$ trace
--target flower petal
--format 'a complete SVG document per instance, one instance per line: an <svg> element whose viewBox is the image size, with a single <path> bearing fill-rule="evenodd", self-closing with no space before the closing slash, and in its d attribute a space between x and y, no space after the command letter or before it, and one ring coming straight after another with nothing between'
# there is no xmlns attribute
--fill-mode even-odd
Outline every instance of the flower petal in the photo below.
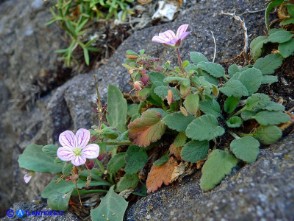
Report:
<svg viewBox="0 0 294 221"><path fill-rule="evenodd" d="M182 34L180 38L182 40L184 40L190 33L191 32L186 32Z"/></svg>
<svg viewBox="0 0 294 221"><path fill-rule="evenodd" d="M94 159L98 157L99 153L99 149L100 149L98 145L96 144L90 144L88 145L82 149L82 156L89 159Z"/></svg>
<svg viewBox="0 0 294 221"><path fill-rule="evenodd" d="M177 30L176 36L177 38L181 38L182 40L181 36L185 33L188 28L189 25L188 24L184 24L180 26Z"/></svg>
<svg viewBox="0 0 294 221"><path fill-rule="evenodd" d="M32 175L27 173L24 175L24 179L25 183L29 183L30 179L31 181Z"/></svg>
<svg viewBox="0 0 294 221"><path fill-rule="evenodd" d="M77 146L82 148L86 146L88 143L90 139L90 131L82 128L80 129L76 132L76 142L77 142L76 144Z"/></svg>
<svg viewBox="0 0 294 221"><path fill-rule="evenodd" d="M62 132L59 136L59 141L62 146L67 147L72 147L72 148L76 147L76 138L73 132L69 130Z"/></svg>
<svg viewBox="0 0 294 221"><path fill-rule="evenodd" d="M162 33L159 33L160 38L161 37L164 37L170 40L175 39L177 38L174 32L170 30L166 31Z"/></svg>
<svg viewBox="0 0 294 221"><path fill-rule="evenodd" d="M82 156L75 156L71 161L71 163L75 166L79 166L85 164L86 160L86 158Z"/></svg>
<svg viewBox="0 0 294 221"><path fill-rule="evenodd" d="M62 160L63 161L68 161L72 160L75 156L74 157L73 149L70 147L66 147L67 146L63 147L59 147L57 151L57 154L58 158Z"/></svg>
<svg viewBox="0 0 294 221"><path fill-rule="evenodd" d="M166 42L170 40L163 37L158 36L154 36L152 39L153 42L161 43L165 43Z"/></svg>

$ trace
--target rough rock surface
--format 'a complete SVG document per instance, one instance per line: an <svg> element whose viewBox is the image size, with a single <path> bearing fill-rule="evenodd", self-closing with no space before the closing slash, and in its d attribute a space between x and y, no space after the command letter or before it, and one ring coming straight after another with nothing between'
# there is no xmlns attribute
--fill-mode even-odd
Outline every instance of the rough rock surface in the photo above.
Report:
<svg viewBox="0 0 294 221"><path fill-rule="evenodd" d="M290 135L278 143L262 150L258 159L255 163L247 165L239 171L235 171L233 175L228 177L217 187L213 190L205 193L202 192L199 185L199 174L196 174L182 182L165 188L140 200L129 209L126 216L126 220L130 221L159 220L165 221L166 220L212 220L249 220L253 221L257 220L276 221L289 221L293 220L294 214L294 185L293 181L294 173L294 133Z"/></svg>
<svg viewBox="0 0 294 221"><path fill-rule="evenodd" d="M76 129L80 127L89 127L96 123L95 102L96 95L93 74L97 76L99 83L99 90L104 98L108 84L117 84L126 91L130 90L127 84L128 76L126 71L121 65L124 59L124 54L127 49L136 50L144 49L151 55L172 58L173 51L151 42L152 36L162 31L169 29L175 30L181 24L188 23L191 34L184 42L181 50L184 56L188 57L188 52L192 50L202 52L211 60L213 56L214 46L211 30L216 38L217 52L216 61L223 61L239 54L242 50L244 42L243 31L239 22L228 16L220 15L221 10L241 14L246 23L250 40L263 33L263 11L259 11L265 8L265 1L251 1L247 0L229 1L199 1L189 8L181 11L178 17L174 22L156 26L137 31L122 44L106 65L90 73L77 76L56 89L57 85L52 85L48 89L43 83L49 82L46 78L46 72L58 79L58 61L54 50L62 47L63 43L60 31L54 26L47 27L43 24L49 19L48 7L44 6L41 0L12 0L1 3L0 12L0 39L2 43L0 47L0 106L1 152L0 156L1 168L5 168L5 173L1 172L0 203L2 212L13 202L26 199L31 200L35 198L48 180L45 176L38 175L33 178L29 185L25 185L22 179L24 173L18 169L17 158L27 144L31 143L44 144L56 142L59 134L66 129ZM65 70L64 75L68 74Z"/></svg>

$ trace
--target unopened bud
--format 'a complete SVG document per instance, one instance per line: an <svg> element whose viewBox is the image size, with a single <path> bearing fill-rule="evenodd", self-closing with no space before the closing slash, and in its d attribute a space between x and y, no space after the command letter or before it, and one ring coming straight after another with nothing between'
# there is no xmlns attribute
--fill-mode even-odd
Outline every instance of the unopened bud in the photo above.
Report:
<svg viewBox="0 0 294 221"><path fill-rule="evenodd" d="M172 90L168 90L167 101L168 104L170 105L173 101L173 95Z"/></svg>
<svg viewBox="0 0 294 221"><path fill-rule="evenodd" d="M149 82L149 76L147 74L143 74L140 80L141 80L142 83L145 87Z"/></svg>
<svg viewBox="0 0 294 221"><path fill-rule="evenodd" d="M137 90L137 91L142 90L142 82L140 81L135 81L133 85L134 89Z"/></svg>

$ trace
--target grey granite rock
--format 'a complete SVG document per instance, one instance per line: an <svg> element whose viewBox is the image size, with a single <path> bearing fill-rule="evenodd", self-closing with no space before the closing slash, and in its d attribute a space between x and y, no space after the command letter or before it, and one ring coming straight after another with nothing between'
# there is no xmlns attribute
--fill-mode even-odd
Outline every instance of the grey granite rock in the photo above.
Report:
<svg viewBox="0 0 294 221"><path fill-rule="evenodd" d="M128 211L125 220L132 221L159 220L163 221L170 220L198 220L196 221L205 220L224 220L228 221L233 220L255 221L259 220L270 221L291 221L294 217L294 185L293 181L294 175L294 134L291 134L280 142L262 150L258 159L255 163L247 165L232 175L227 177L222 183L213 190L205 193L200 190L198 173L180 183L176 183L168 187L163 188L157 192L143 198L133 205Z"/></svg>

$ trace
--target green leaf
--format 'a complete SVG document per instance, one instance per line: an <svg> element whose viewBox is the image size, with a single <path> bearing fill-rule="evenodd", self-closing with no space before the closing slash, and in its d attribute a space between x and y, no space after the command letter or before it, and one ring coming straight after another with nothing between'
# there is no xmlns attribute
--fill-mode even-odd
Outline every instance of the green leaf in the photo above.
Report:
<svg viewBox="0 0 294 221"><path fill-rule="evenodd" d="M231 77L235 74L240 71L240 69L238 65L234 64L233 64L229 66L228 71L230 77L231 75Z"/></svg>
<svg viewBox="0 0 294 221"><path fill-rule="evenodd" d="M257 128L257 129L253 135L256 139L257 139L263 144L267 145L272 144L279 140L282 136L282 132L280 128L276 126L261 126Z"/></svg>
<svg viewBox="0 0 294 221"><path fill-rule="evenodd" d="M221 111L219 103L214 99L205 99L207 100L200 101L200 109L203 113L213 115L216 117L219 117L221 115Z"/></svg>
<svg viewBox="0 0 294 221"><path fill-rule="evenodd" d="M180 112L177 112L166 115L163 119L162 118L163 123L170 128L170 129L175 130L179 132L184 132L189 124L195 119L195 117L191 115L185 116Z"/></svg>
<svg viewBox="0 0 294 221"><path fill-rule="evenodd" d="M132 121L140 117L139 108L140 110L140 105L138 104L131 104L129 105L128 106L128 112L127 112L129 117L131 118L131 122Z"/></svg>
<svg viewBox="0 0 294 221"><path fill-rule="evenodd" d="M180 94L178 90L174 87L164 86L157 86L156 88L155 86L154 93L158 96L163 100L165 100L168 94L168 90L171 90L173 95L173 100L175 101L180 100Z"/></svg>
<svg viewBox="0 0 294 221"><path fill-rule="evenodd" d="M195 116L196 116L199 109L199 95L197 94L191 94L187 96L183 104L184 104L184 106L188 112L189 113Z"/></svg>
<svg viewBox="0 0 294 221"><path fill-rule="evenodd" d="M128 202L121 196L114 192L114 186L112 186L109 190L105 197L102 198L100 203L98 207L94 209L91 210L91 220L94 221L100 221L104 220L115 221L123 221L124 217L124 214L127 208L128 204Z"/></svg>
<svg viewBox="0 0 294 221"><path fill-rule="evenodd" d="M68 176L71 174L73 167L73 165L70 161L69 163L65 163L63 167L62 172L63 175Z"/></svg>
<svg viewBox="0 0 294 221"><path fill-rule="evenodd" d="M150 72L152 73L148 73L149 77L151 83L155 85L155 86L166 85L163 81L165 78L165 76L163 74L155 72Z"/></svg>
<svg viewBox="0 0 294 221"><path fill-rule="evenodd" d="M278 49L281 55L285 58L286 58L294 54L294 39L291 39L291 40L284 43L279 44Z"/></svg>
<svg viewBox="0 0 294 221"><path fill-rule="evenodd" d="M253 66L261 71L263 75L273 74L277 68L279 68L282 64L283 58L278 54L270 54L262 58L257 59L254 65Z"/></svg>
<svg viewBox="0 0 294 221"><path fill-rule="evenodd" d="M245 86L247 90L249 95L250 95L257 91L259 88L261 84L262 74L260 70L255 68L249 68L239 73L238 74L236 81L237 80L238 80Z"/></svg>
<svg viewBox="0 0 294 221"><path fill-rule="evenodd" d="M56 193L65 194L71 192L74 188L75 190L76 186L72 181L68 181L62 180L62 179L57 182L57 179L53 179L45 188L42 192L41 195L43 198L48 198L52 195ZM109 186L109 184L108 182L103 180L97 181L92 180L89 185L90 186ZM78 188L82 188L86 186L86 181L80 180L77 181L77 186Z"/></svg>
<svg viewBox="0 0 294 221"><path fill-rule="evenodd" d="M127 189L135 189L137 186L139 182L139 179L137 174L125 174L119 181L116 186L116 190L117 192L121 192Z"/></svg>
<svg viewBox="0 0 294 221"><path fill-rule="evenodd" d="M256 113L257 112L247 111L246 110L241 112L241 116L244 121L246 121L253 118Z"/></svg>
<svg viewBox="0 0 294 221"><path fill-rule="evenodd" d="M136 173L141 169L144 167L148 160L148 156L145 150L144 149L137 146L129 146L127 151L126 154L125 160L126 160L125 172L128 174L132 174Z"/></svg>
<svg viewBox="0 0 294 221"><path fill-rule="evenodd" d="M230 144L230 149L234 154L237 158L248 163L250 163L255 162L259 153L259 148L260 144L259 144L258 140L257 140L251 136L244 136L246 137L241 137L243 138L233 140Z"/></svg>
<svg viewBox="0 0 294 221"><path fill-rule="evenodd" d="M25 148L24 152L20 155L18 160L19 164L20 167L29 170L37 172L41 172L58 173L62 171L63 165L64 164L58 164L54 163L55 158L51 157L47 154L42 151L43 146L39 145L31 144Z"/></svg>
<svg viewBox="0 0 294 221"><path fill-rule="evenodd" d="M250 44L250 53L253 60L255 61L261 56L264 43L266 42L267 38L266 36L258 36L257 38L253 39L253 40Z"/></svg>
<svg viewBox="0 0 294 221"><path fill-rule="evenodd" d="M88 52L87 48L83 48L84 57L86 65L89 65L90 61L89 54L89 50Z"/></svg>
<svg viewBox="0 0 294 221"><path fill-rule="evenodd" d="M224 84L224 86L219 89L222 93L229 97L232 96L237 97L248 96L249 94L247 88L238 80L230 79L229 81Z"/></svg>
<svg viewBox="0 0 294 221"><path fill-rule="evenodd" d="M200 160L201 160L205 159L208 153L209 146L209 142L207 141L194 141L194 140L185 144L181 152L181 156L183 160L188 162L195 163Z"/></svg>
<svg viewBox="0 0 294 221"><path fill-rule="evenodd" d="M202 168L202 176L200 180L200 186L202 190L207 191L214 188L216 185L220 183L223 178L227 175L231 173L232 168L233 168L237 165L238 161L233 155L227 152L222 150L216 149L211 152L208 156L207 160L204 164Z"/></svg>
<svg viewBox="0 0 294 221"><path fill-rule="evenodd" d="M110 160L107 165L107 169L109 173L113 175L118 171L125 166L126 162L125 159L126 153L117 153L117 154L113 156Z"/></svg>
<svg viewBox="0 0 294 221"><path fill-rule="evenodd" d="M205 71L211 75L212 76L218 78L223 77L225 74L225 70L220 64L209 62L205 62L203 61L197 64L197 68L199 68Z"/></svg>
<svg viewBox="0 0 294 221"><path fill-rule="evenodd" d="M270 111L284 111L285 109L286 108L282 105L278 103L272 102L272 101L268 103L263 109Z"/></svg>
<svg viewBox="0 0 294 221"><path fill-rule="evenodd" d="M178 134L172 144L176 147L180 147L184 146L184 145L186 142L187 138L185 133L182 132Z"/></svg>
<svg viewBox="0 0 294 221"><path fill-rule="evenodd" d="M283 123L290 121L290 116L285 113L281 112L273 111L260 111L262 112L258 112L254 117L258 123L265 126L268 125L273 125Z"/></svg>
<svg viewBox="0 0 294 221"><path fill-rule="evenodd" d="M285 19L282 21L280 23L281 26L286 26L287 25L294 24L294 18L287 18L289 19Z"/></svg>
<svg viewBox="0 0 294 221"><path fill-rule="evenodd" d="M271 101L268 95L260 93L256 93L249 97L246 101L246 106L245 104L246 110L255 112L256 111L263 109L268 105Z"/></svg>
<svg viewBox="0 0 294 221"><path fill-rule="evenodd" d="M162 116L163 118L165 114L163 110L157 109L150 109L146 111L145 111L140 118L138 118L129 124L128 129L129 127L129 136L133 143L140 146L145 147L149 146L151 142L154 142L160 139L163 134L164 134L166 127L162 121L161 122Z"/></svg>
<svg viewBox="0 0 294 221"><path fill-rule="evenodd" d="M270 21L269 22L269 17L270 13L274 11L275 8L284 2L284 0L274 0L270 2L267 6L265 12L265 24L267 29L269 29Z"/></svg>
<svg viewBox="0 0 294 221"><path fill-rule="evenodd" d="M261 79L261 84L271 84L277 82L278 82L278 77L276 76L267 75L263 75Z"/></svg>
<svg viewBox="0 0 294 221"><path fill-rule="evenodd" d="M237 107L239 103L240 99L240 98L235 97L231 96L232 97L228 97L225 102L224 105L224 111L228 113L232 113Z"/></svg>
<svg viewBox="0 0 294 221"><path fill-rule="evenodd" d="M126 100L120 90L116 86L110 85L108 87L107 110L107 114L106 116L107 120L111 127L117 128L118 130L122 132L126 130L127 114L127 104Z"/></svg>
<svg viewBox="0 0 294 221"><path fill-rule="evenodd" d="M205 61L203 62L208 62L208 60L202 53L198 52L190 52L190 59L192 63L197 64L200 62Z"/></svg>
<svg viewBox="0 0 294 221"><path fill-rule="evenodd" d="M160 166L166 163L169 159L169 158L168 154L164 154L164 155L153 163L153 165L158 166Z"/></svg>
<svg viewBox="0 0 294 221"><path fill-rule="evenodd" d="M54 193L48 197L47 202L48 206L52 209L54 210L65 211L69 208L68 207L69 200L71 196L72 191L69 192L65 194L61 193Z"/></svg>
<svg viewBox="0 0 294 221"><path fill-rule="evenodd" d="M226 121L227 126L231 128L237 128L241 126L242 124L243 123L241 118L237 116L234 116L230 118Z"/></svg>
<svg viewBox="0 0 294 221"><path fill-rule="evenodd" d="M186 87L190 86L190 80L186 78L180 77L166 77L164 80L165 83L177 83Z"/></svg>
<svg viewBox="0 0 294 221"><path fill-rule="evenodd" d="M280 29L272 33L268 36L267 42L278 43L283 43L288 41L291 40L292 36L294 36L290 33L292 32L287 31L283 29Z"/></svg>
<svg viewBox="0 0 294 221"><path fill-rule="evenodd" d="M49 156L53 158L56 158L57 156L57 154L58 146L51 144L47 145L45 145L42 149L42 151L48 155Z"/></svg>
<svg viewBox="0 0 294 221"><path fill-rule="evenodd" d="M220 126L219 125L216 117L212 115L204 115L197 118L191 122L188 126L186 130L186 136L194 140L198 140L200 141L207 140L211 140L215 138L224 134L225 130Z"/></svg>

